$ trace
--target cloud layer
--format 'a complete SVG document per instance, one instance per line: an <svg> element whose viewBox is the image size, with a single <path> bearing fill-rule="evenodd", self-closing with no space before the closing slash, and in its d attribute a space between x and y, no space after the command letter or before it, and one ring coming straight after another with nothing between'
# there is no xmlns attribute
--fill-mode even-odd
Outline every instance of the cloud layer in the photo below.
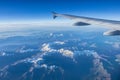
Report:
<svg viewBox="0 0 120 80"><path fill-rule="evenodd" d="M66 42L62 41L54 41L56 42L48 43L43 43L40 48L40 50L41 52L36 54L31 57L17 61L9 65L7 65L3 68L0 71L1 71L0 73L0 77L3 76L7 76L9 74L8 69L13 66L15 66L22 63L26 64L29 63L31 64L30 68L20 77L25 79L28 74L31 74L31 79L33 76L35 68L36 69L42 69L47 70L47 73L43 73L44 76L41 77L44 78L45 76L46 75L56 71L57 70L59 70L61 74L64 74L64 68L63 68L60 66L58 66L54 64L50 64L44 63L44 57L52 53L54 54L58 54L62 55L62 56L70 59L77 64L77 61L75 60L75 56L82 56L93 57L93 66L90 70L90 74L87 76L91 76L92 80L100 80L104 79L107 80L111 80L111 76L110 74L104 66L104 65L103 61L109 64L110 65L112 65L112 63L104 57L106 57L107 56L103 56L96 52L97 51L91 50L71 50L68 48L60 48L56 49L56 48L52 46L55 45L62 45L62 46L66 44ZM25 51L24 46L18 50L21 53L29 52L30 51L35 51L32 49L26 49ZM116 61L120 63L119 56L118 54L116 57ZM91 47L96 47L96 45L95 44L91 44ZM89 44L83 43L83 44L80 45L85 46ZM76 48L71 48L74 49Z"/></svg>

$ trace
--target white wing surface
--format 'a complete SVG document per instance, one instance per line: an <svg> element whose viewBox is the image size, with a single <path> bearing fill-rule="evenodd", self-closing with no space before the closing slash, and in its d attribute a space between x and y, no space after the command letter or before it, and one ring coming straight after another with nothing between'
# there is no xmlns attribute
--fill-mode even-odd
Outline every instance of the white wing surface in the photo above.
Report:
<svg viewBox="0 0 120 80"><path fill-rule="evenodd" d="M104 26L109 28L112 30L103 33L104 35L108 35L112 36L116 35L120 35L120 21L109 20L103 19L92 18L88 17L78 16L66 14L60 14L53 12L52 11L54 20L56 17L62 17L67 18L73 20L75 20L77 22L73 25L77 26L81 26L94 25L98 25L96 26L100 25L98 26Z"/></svg>

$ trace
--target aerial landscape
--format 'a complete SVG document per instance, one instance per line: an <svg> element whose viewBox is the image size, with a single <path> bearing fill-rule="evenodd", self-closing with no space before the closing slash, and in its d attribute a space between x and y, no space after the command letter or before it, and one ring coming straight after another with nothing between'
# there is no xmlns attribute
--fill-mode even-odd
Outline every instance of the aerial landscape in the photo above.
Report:
<svg viewBox="0 0 120 80"><path fill-rule="evenodd" d="M1 0L0 3L0 80L120 80L120 22L120 10L119 12L120 4L119 6L120 1L116 0L10 0Z"/></svg>

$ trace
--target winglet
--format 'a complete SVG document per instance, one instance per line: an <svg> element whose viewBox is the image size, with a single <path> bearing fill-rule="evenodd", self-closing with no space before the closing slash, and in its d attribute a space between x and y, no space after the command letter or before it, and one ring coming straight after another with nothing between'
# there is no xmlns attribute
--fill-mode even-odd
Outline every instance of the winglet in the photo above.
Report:
<svg viewBox="0 0 120 80"><path fill-rule="evenodd" d="M56 15L57 13L56 12L52 12L53 16L53 20L54 19L58 16Z"/></svg>

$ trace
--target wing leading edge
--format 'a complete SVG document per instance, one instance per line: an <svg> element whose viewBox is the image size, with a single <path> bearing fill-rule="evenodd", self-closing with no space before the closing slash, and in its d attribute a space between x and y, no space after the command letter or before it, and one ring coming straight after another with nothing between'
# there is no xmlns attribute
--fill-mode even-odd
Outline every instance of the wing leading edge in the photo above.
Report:
<svg viewBox="0 0 120 80"><path fill-rule="evenodd" d="M92 18L80 16L76 16L67 14L59 14L55 12L51 12L53 13L53 18L55 19L57 17L62 17L67 18L72 20L76 20L76 23L73 25L78 26L84 26L91 25L95 25L99 26L97 25L104 26L110 28L111 28L111 30L104 33L104 35L112 35L112 36L116 35L120 35L120 21L109 20L103 19Z"/></svg>

